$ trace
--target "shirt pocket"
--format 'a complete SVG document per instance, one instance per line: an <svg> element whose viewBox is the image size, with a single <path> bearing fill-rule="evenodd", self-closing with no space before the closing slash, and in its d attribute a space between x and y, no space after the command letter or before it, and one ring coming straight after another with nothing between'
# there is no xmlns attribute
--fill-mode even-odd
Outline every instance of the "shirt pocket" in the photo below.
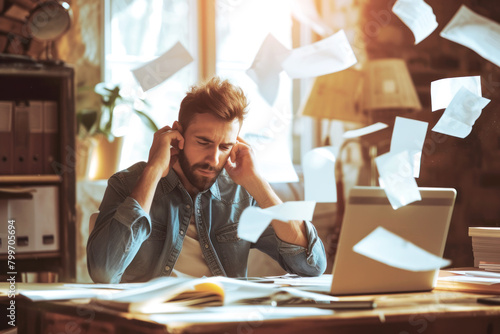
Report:
<svg viewBox="0 0 500 334"><path fill-rule="evenodd" d="M158 223L155 223L153 220L151 227L151 232L149 237L147 240L153 241L154 240L164 240L166 237L166 226Z"/></svg>
<svg viewBox="0 0 500 334"><path fill-rule="evenodd" d="M223 227L219 229L215 232L217 241L220 243L222 243L237 242L241 240L238 236L237 232L238 226L237 222Z"/></svg>

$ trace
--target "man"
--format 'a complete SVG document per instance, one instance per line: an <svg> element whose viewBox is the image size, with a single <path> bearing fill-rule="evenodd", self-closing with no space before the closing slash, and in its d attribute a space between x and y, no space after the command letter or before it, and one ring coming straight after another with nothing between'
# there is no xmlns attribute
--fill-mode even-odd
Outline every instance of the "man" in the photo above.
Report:
<svg viewBox="0 0 500 334"><path fill-rule="evenodd" d="M246 111L247 101L241 89L215 77L208 83L191 89L181 103L178 121L157 131L154 136L147 163L141 162L113 175L109 180L94 229L89 237L87 248L88 267L90 275L95 282L108 282L112 283L146 281L155 277L172 275L245 277L247 272L247 261L250 248L257 248L274 258L288 272L306 276L315 276L323 273L326 266L325 250L311 222L299 221L285 222L274 220L255 244L237 238L237 228L240 216L245 208L254 205L266 208L282 202L256 169L254 155L249 145L238 136Z"/></svg>

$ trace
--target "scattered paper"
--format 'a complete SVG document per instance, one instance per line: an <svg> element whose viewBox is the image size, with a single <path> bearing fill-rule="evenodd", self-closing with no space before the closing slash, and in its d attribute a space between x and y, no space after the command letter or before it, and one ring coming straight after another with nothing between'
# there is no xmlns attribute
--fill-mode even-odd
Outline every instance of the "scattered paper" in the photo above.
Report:
<svg viewBox="0 0 500 334"><path fill-rule="evenodd" d="M336 72L349 68L357 62L356 58L347 38L344 31L340 31L331 36L313 44L294 49L288 57L282 63L283 68L291 78L299 78L314 77Z"/></svg>
<svg viewBox="0 0 500 334"><path fill-rule="evenodd" d="M163 82L182 68L192 62L193 58L180 42L177 42L172 48L154 60L139 67L131 71L141 86L144 92L145 92Z"/></svg>
<svg viewBox="0 0 500 334"><path fill-rule="evenodd" d="M481 114L482 110L490 101L490 100L477 95L471 92L466 87L461 87L446 109L437 123L432 130L444 134L461 138L464 138L469 135L475 122Z"/></svg>
<svg viewBox="0 0 500 334"><path fill-rule="evenodd" d="M392 9L392 10L408 27L412 32L415 37L415 44L419 43L431 34L438 26L436 19L431 6L430 6L422 0L397 0Z"/></svg>
<svg viewBox="0 0 500 334"><path fill-rule="evenodd" d="M289 55L291 51L281 44L273 35L269 34L264 41L261 46L250 68L246 72L248 76L254 80L258 87L259 92L266 101L272 106L278 94L279 86L279 75L282 70L281 64L285 58Z"/></svg>
<svg viewBox="0 0 500 334"><path fill-rule="evenodd" d="M345 139L349 139L356 138L373 133L374 133L383 129L387 128L389 126L386 124L381 122L377 122L377 123L358 129L348 131L344 132L343 137Z"/></svg>
<svg viewBox="0 0 500 334"><path fill-rule="evenodd" d="M419 176L421 160L422 150L424 143L428 126L428 123L416 120L400 117L396 117L394 128L391 140L390 152L396 153L407 150L410 155L410 159L413 170L413 177L418 178Z"/></svg>
<svg viewBox="0 0 500 334"><path fill-rule="evenodd" d="M465 77L461 77L447 78L438 80L431 82L431 99L432 111L447 108L453 98L462 86L466 88L473 93L479 96L482 96L481 87L481 81L480 76L467 76Z"/></svg>
<svg viewBox="0 0 500 334"><path fill-rule="evenodd" d="M296 220L312 220L315 206L316 203L311 201L290 201L264 209L256 207L249 207L244 210L240 217L238 228L238 236L242 239L252 242L256 242L260 236L270 223L275 219L283 221Z"/></svg>
<svg viewBox="0 0 500 334"><path fill-rule="evenodd" d="M353 250L358 253L374 260L396 268L415 272L422 271L426 271L435 270L450 265L450 261L439 257L423 249L380 226L379 226L354 246Z"/></svg>
<svg viewBox="0 0 500 334"><path fill-rule="evenodd" d="M500 67L500 24L488 18L482 16L472 11L463 4L454 16L441 32L440 36L447 39L470 48L484 58Z"/></svg>
<svg viewBox="0 0 500 334"><path fill-rule="evenodd" d="M304 156L303 161L305 196L305 201L326 202L336 202L337 198L335 172L335 148L331 146L325 147L316 148L310 151Z"/></svg>
<svg viewBox="0 0 500 334"><path fill-rule="evenodd" d="M410 203L421 200L421 196L417 184L413 175L413 168L410 159L410 155L408 151L404 151L396 153L390 152L377 157L375 159L379 173L379 184L384 190L391 205L395 210Z"/></svg>

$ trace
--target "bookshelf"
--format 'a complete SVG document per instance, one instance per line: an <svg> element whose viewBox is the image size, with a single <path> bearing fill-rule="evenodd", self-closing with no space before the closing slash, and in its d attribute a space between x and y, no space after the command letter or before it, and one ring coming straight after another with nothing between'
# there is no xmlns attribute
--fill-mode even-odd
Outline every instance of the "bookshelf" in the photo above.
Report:
<svg viewBox="0 0 500 334"><path fill-rule="evenodd" d="M5 274L8 263L8 225L10 220L15 219L16 248L15 253L15 269L19 283L23 273L56 273L59 281L70 282L75 280L76 271L75 264L76 181L75 176L76 155L75 150L75 119L74 70L71 66L26 61L16 62L0 63L0 164L0 262L0 275Z"/></svg>

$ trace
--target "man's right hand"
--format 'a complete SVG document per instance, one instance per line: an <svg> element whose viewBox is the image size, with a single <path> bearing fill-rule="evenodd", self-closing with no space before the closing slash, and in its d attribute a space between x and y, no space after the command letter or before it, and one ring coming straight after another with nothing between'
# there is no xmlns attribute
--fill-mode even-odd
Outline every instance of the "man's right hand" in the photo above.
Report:
<svg viewBox="0 0 500 334"><path fill-rule="evenodd" d="M180 126L177 121L171 126L166 126L160 129L155 133L152 145L150 149L147 165L162 173L161 176L165 177L168 173L171 167L174 165L178 158L179 151L184 148L184 139L180 131Z"/></svg>

